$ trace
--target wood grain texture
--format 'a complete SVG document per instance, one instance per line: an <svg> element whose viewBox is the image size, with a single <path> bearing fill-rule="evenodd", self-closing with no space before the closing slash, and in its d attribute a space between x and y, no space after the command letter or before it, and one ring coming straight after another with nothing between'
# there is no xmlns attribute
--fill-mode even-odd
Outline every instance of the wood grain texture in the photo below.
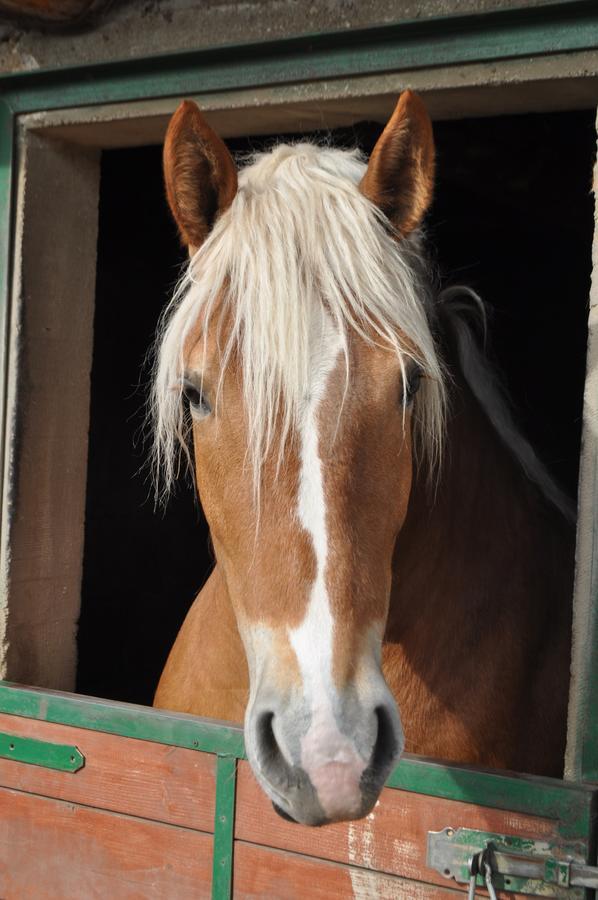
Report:
<svg viewBox="0 0 598 900"><path fill-rule="evenodd" d="M149 742L13 716L0 714L0 732L77 746L85 757L85 767L76 773L65 773L0 758L0 785L47 796L208 832L213 831L215 787L215 756Z"/></svg>
<svg viewBox="0 0 598 900"><path fill-rule="evenodd" d="M551 820L403 791L385 789L373 812L362 822L336 824L315 829L283 821L276 813L258 785L247 763L240 761L238 773L235 836L240 840L348 864L397 876L446 887L446 880L426 866L427 833L450 826L532 837L556 838L556 823ZM510 899L520 895L508 894Z"/></svg>
<svg viewBox="0 0 598 900"><path fill-rule="evenodd" d="M5 900L95 900L164 900L168 898L187 900L210 897L212 836L185 829L129 817L6 789L0 789L0 896Z"/></svg>
<svg viewBox="0 0 598 900"><path fill-rule="evenodd" d="M234 891L235 900L253 900L257 898L275 898L279 900L328 900L332 898L358 898L362 900L438 900L456 900L463 895L458 891L433 885L427 885L350 866L342 865L238 842L235 846Z"/></svg>

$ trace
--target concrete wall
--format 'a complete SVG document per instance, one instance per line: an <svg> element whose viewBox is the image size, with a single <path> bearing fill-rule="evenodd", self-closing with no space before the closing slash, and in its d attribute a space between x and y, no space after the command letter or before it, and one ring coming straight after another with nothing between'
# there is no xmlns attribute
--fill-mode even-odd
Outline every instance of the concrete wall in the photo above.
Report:
<svg viewBox="0 0 598 900"><path fill-rule="evenodd" d="M29 134L21 143L16 204L14 277L12 294L8 392L10 432L0 551L0 678L65 690L74 689L77 656L76 641L83 554L90 380L94 307L100 164L100 152Z"/></svg>
<svg viewBox="0 0 598 900"><path fill-rule="evenodd" d="M548 0L407 0L274 0L247 0L243 2L227 2L223 0L114 0L113 4L97 22L83 30L62 34L23 29L13 24L0 22L0 72L60 66L81 65L180 50L287 37L306 33L339 29L354 29L406 19L413 19L514 7L544 5Z"/></svg>

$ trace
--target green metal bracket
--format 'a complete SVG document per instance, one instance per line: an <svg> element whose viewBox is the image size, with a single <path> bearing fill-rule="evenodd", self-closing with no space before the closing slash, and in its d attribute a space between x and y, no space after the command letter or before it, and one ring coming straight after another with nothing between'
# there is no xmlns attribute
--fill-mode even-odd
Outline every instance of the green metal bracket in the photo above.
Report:
<svg viewBox="0 0 598 900"><path fill-rule="evenodd" d="M0 757L28 764L35 765L60 771L75 773L85 766L85 758L78 748L74 746L52 743L32 738L0 733Z"/></svg>
<svg viewBox="0 0 598 900"><path fill-rule="evenodd" d="M215 808L212 883L212 900L229 900L232 896L234 825L236 790L237 760L232 756L218 756L216 774L216 795Z"/></svg>

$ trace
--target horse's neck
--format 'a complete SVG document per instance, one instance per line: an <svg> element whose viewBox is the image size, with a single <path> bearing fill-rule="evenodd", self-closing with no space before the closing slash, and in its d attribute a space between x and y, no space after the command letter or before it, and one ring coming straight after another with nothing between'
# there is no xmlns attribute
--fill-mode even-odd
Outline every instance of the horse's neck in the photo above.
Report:
<svg viewBox="0 0 598 900"><path fill-rule="evenodd" d="M398 539L393 564L394 579L387 638L399 641L403 633L426 612L445 625L451 618L457 627L478 628L482 615L488 627L497 622L505 608L512 614L517 605L521 613L547 601L541 589L544 582L552 593L558 594L558 586L551 591L550 581L555 577L560 586L568 576L567 563L572 547L570 530L559 512L546 502L504 445L465 384L454 386L449 417L446 455L436 489L426 484L426 478L415 475L407 518Z"/></svg>
<svg viewBox="0 0 598 900"><path fill-rule="evenodd" d="M557 776L562 768L568 685L570 610L573 563L573 530L542 497L503 444L467 387L456 387L451 407L446 456L435 495L422 478L415 478L407 518L397 540L393 563L393 584L383 655L385 675L403 715L408 750L444 758Z"/></svg>

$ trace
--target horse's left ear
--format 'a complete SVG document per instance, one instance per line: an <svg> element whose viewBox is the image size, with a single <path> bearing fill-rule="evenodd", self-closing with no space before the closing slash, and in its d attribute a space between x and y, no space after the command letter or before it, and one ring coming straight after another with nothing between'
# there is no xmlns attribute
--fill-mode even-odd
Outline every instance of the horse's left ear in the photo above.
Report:
<svg viewBox="0 0 598 900"><path fill-rule="evenodd" d="M164 143L163 162L166 191L170 208L178 226L182 241L188 246L190 253L199 248L207 236L216 219L230 206L237 192L237 172L233 159L224 143L208 124L195 103L187 100L181 103L169 123Z"/></svg>
<svg viewBox="0 0 598 900"><path fill-rule="evenodd" d="M402 234L407 235L419 225L432 200L435 163L435 154L432 125L422 99L416 94L408 90L402 93L393 114L375 146L370 158L367 170L360 184L360 191L381 210Z"/></svg>

